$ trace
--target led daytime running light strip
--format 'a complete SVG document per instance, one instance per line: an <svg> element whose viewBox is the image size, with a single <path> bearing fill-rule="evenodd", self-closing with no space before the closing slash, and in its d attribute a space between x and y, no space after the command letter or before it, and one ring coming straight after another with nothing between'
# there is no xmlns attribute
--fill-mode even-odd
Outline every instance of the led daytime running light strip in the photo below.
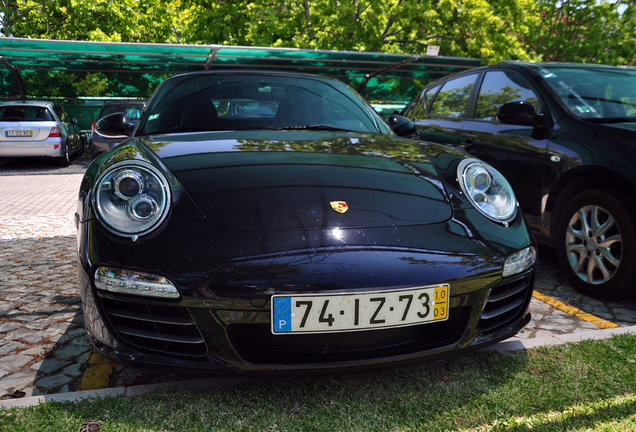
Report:
<svg viewBox="0 0 636 432"><path fill-rule="evenodd" d="M130 294L150 297L167 298L179 298L180 295L176 287L166 278L161 276L129 270L111 268L107 267L99 267L95 273L95 286L100 290L123 294Z"/></svg>

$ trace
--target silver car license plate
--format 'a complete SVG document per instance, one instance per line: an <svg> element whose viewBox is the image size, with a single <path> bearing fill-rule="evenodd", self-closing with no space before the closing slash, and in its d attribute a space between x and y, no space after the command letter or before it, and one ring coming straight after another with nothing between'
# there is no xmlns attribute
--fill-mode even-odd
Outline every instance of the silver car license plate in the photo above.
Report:
<svg viewBox="0 0 636 432"><path fill-rule="evenodd" d="M288 334L340 332L407 326L437 321L448 320L449 284L414 288L347 294L272 296L271 320L272 324L272 333L277 335Z"/></svg>
<svg viewBox="0 0 636 432"><path fill-rule="evenodd" d="M9 130L5 131L5 136L8 137L31 137L32 135L32 131L30 130Z"/></svg>

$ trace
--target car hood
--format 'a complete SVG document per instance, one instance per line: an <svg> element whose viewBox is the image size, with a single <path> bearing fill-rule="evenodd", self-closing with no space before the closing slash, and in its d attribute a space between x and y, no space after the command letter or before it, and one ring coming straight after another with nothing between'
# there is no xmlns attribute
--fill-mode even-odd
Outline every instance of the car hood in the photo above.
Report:
<svg viewBox="0 0 636 432"><path fill-rule="evenodd" d="M228 132L187 134L144 138L142 142L156 153L181 183L208 218L218 225L228 229L261 231L405 226L438 223L451 218L451 209L442 184L424 150L423 146L412 141L380 136L317 132L267 132L267 139L263 139L263 132L242 132L239 139L235 133Z"/></svg>

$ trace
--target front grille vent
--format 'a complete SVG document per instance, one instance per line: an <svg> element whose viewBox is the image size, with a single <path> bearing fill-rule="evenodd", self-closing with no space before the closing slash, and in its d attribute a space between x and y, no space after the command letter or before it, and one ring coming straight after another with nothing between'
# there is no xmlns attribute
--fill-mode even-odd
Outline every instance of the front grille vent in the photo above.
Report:
<svg viewBox="0 0 636 432"><path fill-rule="evenodd" d="M331 333L272 335L270 324L233 324L228 327L228 333L234 346L241 357L249 362L257 364L303 364L358 361L413 354L436 349L457 343L465 332L470 314L467 307L457 307L449 310L449 318L445 321L403 327L352 332Z"/></svg>
<svg viewBox="0 0 636 432"><path fill-rule="evenodd" d="M532 291L534 274L497 287L493 288L488 298L480 319L478 330L484 335L495 332L520 318L526 310L529 303Z"/></svg>
<svg viewBox="0 0 636 432"><path fill-rule="evenodd" d="M102 297L101 302L112 328L117 336L127 344L145 350L164 353L180 357L197 357L204 356L208 351L202 336L187 309L179 307L152 305L141 303L135 303L128 300L121 300L110 297Z"/></svg>

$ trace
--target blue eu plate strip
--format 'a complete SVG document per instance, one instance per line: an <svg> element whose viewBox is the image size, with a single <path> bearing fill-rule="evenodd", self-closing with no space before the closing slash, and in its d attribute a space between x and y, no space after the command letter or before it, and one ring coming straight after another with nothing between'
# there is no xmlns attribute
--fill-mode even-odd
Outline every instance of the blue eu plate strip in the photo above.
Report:
<svg viewBox="0 0 636 432"><path fill-rule="evenodd" d="M292 328L291 323L291 297L275 297L274 300L274 333L287 332L291 332Z"/></svg>

